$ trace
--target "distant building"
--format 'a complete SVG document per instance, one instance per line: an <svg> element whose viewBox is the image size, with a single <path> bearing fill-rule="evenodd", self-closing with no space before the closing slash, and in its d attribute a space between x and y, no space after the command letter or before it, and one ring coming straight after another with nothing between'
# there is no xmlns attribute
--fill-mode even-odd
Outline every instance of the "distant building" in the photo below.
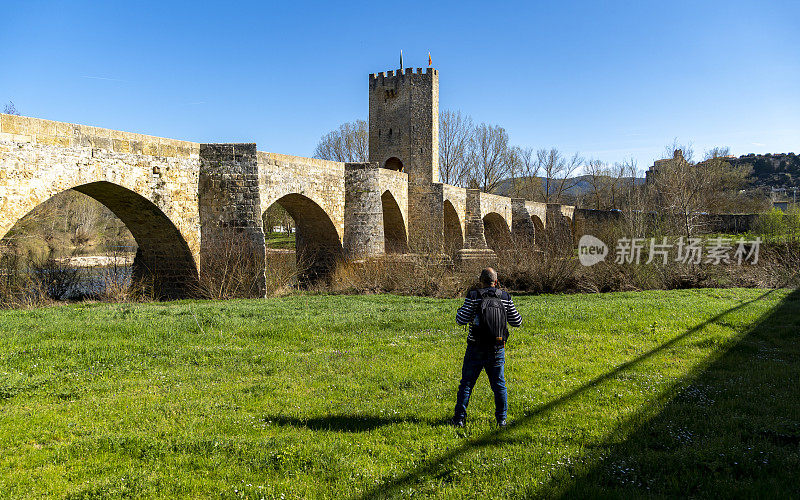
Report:
<svg viewBox="0 0 800 500"><path fill-rule="evenodd" d="M646 183L650 183L654 181L655 177L661 169L662 169L670 162L676 161L679 162L686 162L681 149L674 150L673 158L671 158L656 160L653 165L645 173L645 177Z"/></svg>

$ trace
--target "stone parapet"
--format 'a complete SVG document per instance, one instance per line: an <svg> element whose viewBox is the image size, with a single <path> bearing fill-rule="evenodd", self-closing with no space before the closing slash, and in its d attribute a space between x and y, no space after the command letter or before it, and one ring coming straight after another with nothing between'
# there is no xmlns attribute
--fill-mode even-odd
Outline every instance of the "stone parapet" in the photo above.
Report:
<svg viewBox="0 0 800 500"><path fill-rule="evenodd" d="M197 158L199 153L199 143L170 139L91 126L67 123L29 117L4 114L0 114L0 133L11 135L16 142L30 142L39 144L66 147L89 147L107 150L119 153L127 153L151 156L183 158Z"/></svg>

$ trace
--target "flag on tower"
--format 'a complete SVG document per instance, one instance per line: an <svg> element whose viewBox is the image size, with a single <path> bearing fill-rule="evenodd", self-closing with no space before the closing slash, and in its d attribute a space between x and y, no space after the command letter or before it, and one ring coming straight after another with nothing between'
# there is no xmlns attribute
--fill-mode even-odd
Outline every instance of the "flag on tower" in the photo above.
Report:
<svg viewBox="0 0 800 500"><path fill-rule="evenodd" d="M400 67L402 70L403 66L403 61L402 48L400 51Z"/></svg>
<svg viewBox="0 0 800 500"><path fill-rule="evenodd" d="M431 66L432 64L432 60L430 52L428 54L428 66Z"/></svg>

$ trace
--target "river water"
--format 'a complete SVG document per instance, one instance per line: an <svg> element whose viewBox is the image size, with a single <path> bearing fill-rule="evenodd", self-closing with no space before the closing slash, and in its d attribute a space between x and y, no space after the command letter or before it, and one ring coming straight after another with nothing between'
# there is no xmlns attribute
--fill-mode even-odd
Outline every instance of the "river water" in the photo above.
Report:
<svg viewBox="0 0 800 500"><path fill-rule="evenodd" d="M27 272L28 283L36 283L30 285L29 292L35 294L37 289L43 288L48 291L50 295L60 295L60 297L52 297L67 300L89 297L99 297L114 290L124 290L131 286L132 272L132 265L122 266L103 266L66 268L53 271L47 269ZM26 283L25 276L17 276L22 279L22 283ZM8 278L5 276L0 276L4 280Z"/></svg>

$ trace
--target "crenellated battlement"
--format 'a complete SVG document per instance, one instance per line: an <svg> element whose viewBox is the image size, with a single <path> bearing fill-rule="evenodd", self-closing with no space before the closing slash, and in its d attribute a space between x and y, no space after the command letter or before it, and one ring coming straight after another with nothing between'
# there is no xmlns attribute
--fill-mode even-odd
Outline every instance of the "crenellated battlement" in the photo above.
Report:
<svg viewBox="0 0 800 500"><path fill-rule="evenodd" d="M398 83L398 78L402 80L409 78L429 78L432 76L438 75L438 70L430 67L426 68L416 67L418 68L408 68L370 74L369 78L371 89L379 85L383 86L390 85L394 85Z"/></svg>

